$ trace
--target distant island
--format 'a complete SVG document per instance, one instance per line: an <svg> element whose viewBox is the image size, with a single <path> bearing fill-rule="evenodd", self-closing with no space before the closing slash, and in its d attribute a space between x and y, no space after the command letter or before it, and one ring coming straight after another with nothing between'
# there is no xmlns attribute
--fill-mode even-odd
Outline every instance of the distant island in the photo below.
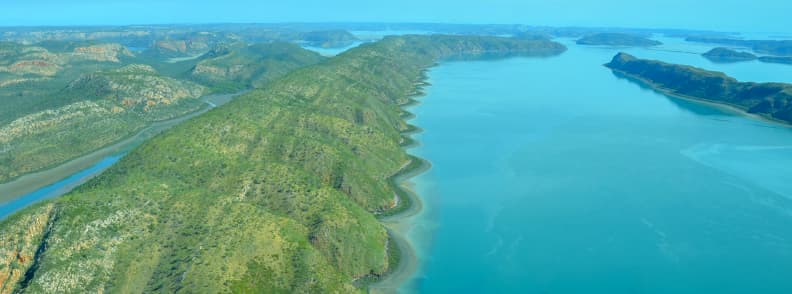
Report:
<svg viewBox="0 0 792 294"><path fill-rule="evenodd" d="M788 64L792 65L792 56L763 56L758 58L760 62L773 63Z"/></svg>
<svg viewBox="0 0 792 294"><path fill-rule="evenodd" d="M595 45L618 46L628 46L647 47L661 45L663 44L661 42L636 35L620 33L599 33L597 34L589 35L577 40L576 44L583 45Z"/></svg>
<svg viewBox="0 0 792 294"><path fill-rule="evenodd" d="M781 83L763 83L741 82L720 72L709 71L691 66L671 64L653 60L640 59L625 53L618 53L606 66L619 73L640 81L657 90L675 96L684 98L728 105L766 118L787 123L792 123L792 85Z"/></svg>
<svg viewBox="0 0 792 294"><path fill-rule="evenodd" d="M722 47L718 47L711 50L707 52L702 54L706 58L712 61L717 62L736 62L756 60L758 57L750 53L737 51L727 48Z"/></svg>
<svg viewBox="0 0 792 294"><path fill-rule="evenodd" d="M688 37L684 40L691 42L709 43L725 45L740 46L750 48L756 53L783 56L792 56L792 40L745 40L729 38L698 36Z"/></svg>

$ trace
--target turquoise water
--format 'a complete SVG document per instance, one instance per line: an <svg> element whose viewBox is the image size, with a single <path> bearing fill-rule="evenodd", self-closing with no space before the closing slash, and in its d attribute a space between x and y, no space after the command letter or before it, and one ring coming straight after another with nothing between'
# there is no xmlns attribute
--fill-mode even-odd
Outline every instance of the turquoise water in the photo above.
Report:
<svg viewBox="0 0 792 294"><path fill-rule="evenodd" d="M601 66L622 49L637 56L691 64L722 71L747 81L792 81L792 66L755 63L713 64L697 55L670 51L703 52L712 47L673 41L662 50L579 47L570 44L570 51L554 58L444 63L430 71L430 86L421 104L411 109L417 116L412 122L426 131L416 136L422 145L409 151L431 161L434 168L413 180L426 205L408 232L421 263L413 279L403 287L404 292L447 293L792 293L792 129L748 118L730 111L670 98L620 78Z"/></svg>
<svg viewBox="0 0 792 294"><path fill-rule="evenodd" d="M326 48L311 46L301 46L305 49L313 51L318 53L321 55L329 57L335 56L355 47L359 46L365 42L357 41L347 46L342 47Z"/></svg>
<svg viewBox="0 0 792 294"><path fill-rule="evenodd" d="M46 199L61 195L65 193L96 175L100 173L120 160L123 155L116 155L106 157L94 165L86 169L72 175L62 180L20 197L8 202L0 203L0 220L21 209L38 202Z"/></svg>

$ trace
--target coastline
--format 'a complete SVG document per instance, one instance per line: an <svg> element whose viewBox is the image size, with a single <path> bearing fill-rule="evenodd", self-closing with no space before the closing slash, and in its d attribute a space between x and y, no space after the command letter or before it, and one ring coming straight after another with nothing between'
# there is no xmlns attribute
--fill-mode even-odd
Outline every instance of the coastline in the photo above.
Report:
<svg viewBox="0 0 792 294"><path fill-rule="evenodd" d="M415 249L407 236L413 218L423 210L423 202L414 189L414 184L409 180L431 169L431 163L423 158L408 154L410 160L400 169L388 179L389 185L391 185L398 200L397 205L376 216L385 227L389 236L388 256L391 263L387 272L367 285L366 290L370 293L397 293L399 288L414 274L418 267L418 260ZM406 109L419 105L420 101L415 98L424 96L423 88L429 85L426 70L422 73L420 82L416 83L416 89L405 102L398 104L402 112L401 118L406 121L416 116ZM420 146L419 142L413 139L412 135L422 132L421 128L411 124L406 124L406 128L401 131L401 146L405 151Z"/></svg>
<svg viewBox="0 0 792 294"><path fill-rule="evenodd" d="M676 93L672 89L664 87L641 77L621 70L612 68L605 66L614 72L619 77L636 82L653 90L669 97L697 103L732 112L748 118L754 119L773 124L787 128L792 128L792 122L790 122L759 114L749 113L744 107L726 102L714 100L693 96Z"/></svg>
<svg viewBox="0 0 792 294"><path fill-rule="evenodd" d="M248 90L230 94L213 94L199 98L208 105L179 117L153 123L128 136L110 144L90 151L77 157L42 170L24 174L4 183L0 183L0 204L4 204L48 186L64 179L71 175L87 169L95 165L106 157L126 152L143 142L164 131L187 120L205 113L212 109L217 105L225 104L233 98L249 91ZM101 171L90 176L92 177L101 172Z"/></svg>

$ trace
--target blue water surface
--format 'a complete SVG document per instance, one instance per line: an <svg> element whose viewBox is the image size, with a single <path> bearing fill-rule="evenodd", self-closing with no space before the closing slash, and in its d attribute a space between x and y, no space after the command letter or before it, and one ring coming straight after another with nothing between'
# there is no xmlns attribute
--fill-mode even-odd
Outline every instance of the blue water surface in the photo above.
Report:
<svg viewBox="0 0 792 294"><path fill-rule="evenodd" d="M734 64L713 64L699 55L712 47L665 38L666 45L652 49L578 46L567 40L569 51L558 57L444 63L430 71L430 86L421 104L411 109L418 117L410 122L426 130L415 137L422 145L409 151L432 162L434 168L413 180L426 206L407 235L414 244L421 264L413 279L402 288L403 292L442 293L792 293L792 130L787 127L746 117L736 112L684 100L670 98L613 74L604 64L621 50L638 56L718 70L747 81L792 81L792 66L753 62Z"/></svg>
<svg viewBox="0 0 792 294"><path fill-rule="evenodd" d="M46 199L61 195L86 181L117 162L123 157L123 154L106 157L96 164L55 183L5 203L0 203L0 220L21 209Z"/></svg>

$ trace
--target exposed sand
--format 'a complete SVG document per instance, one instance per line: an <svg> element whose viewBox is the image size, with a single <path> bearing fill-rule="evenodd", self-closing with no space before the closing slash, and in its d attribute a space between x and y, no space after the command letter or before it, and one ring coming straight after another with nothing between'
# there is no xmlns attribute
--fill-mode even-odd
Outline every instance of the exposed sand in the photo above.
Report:
<svg viewBox="0 0 792 294"><path fill-rule="evenodd" d="M411 205L398 213L380 218L401 254L398 265L388 274L369 286L369 293L397 293L400 287L412 277L418 267L418 259L414 248L407 234L416 222L415 218L423 209L423 203L419 196L415 193L414 184L409 180L431 169L431 162L411 155L413 161L419 161L420 164L405 164L406 169L394 176L393 180L409 199L407 202ZM420 128L411 125L409 129L401 134L406 137L404 148L409 150L419 145L417 141L411 139L410 135L421 132ZM419 102L413 99L401 106L405 109L416 106ZM416 116L408 112L402 119L409 120Z"/></svg>

